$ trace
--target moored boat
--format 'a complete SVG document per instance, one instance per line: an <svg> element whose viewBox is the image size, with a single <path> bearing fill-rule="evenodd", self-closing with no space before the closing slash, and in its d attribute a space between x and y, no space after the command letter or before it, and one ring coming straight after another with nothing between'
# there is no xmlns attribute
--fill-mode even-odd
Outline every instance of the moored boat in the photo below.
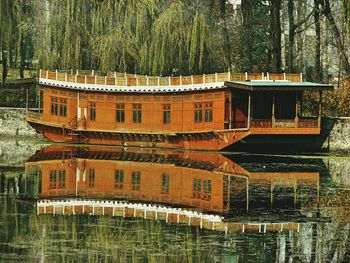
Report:
<svg viewBox="0 0 350 263"><path fill-rule="evenodd" d="M38 112L28 111L26 118L29 124L46 137L55 142L64 142L134 146L212 150L220 150L241 140L248 136L261 135L316 135L320 133L321 121L321 100L323 91L333 89L331 85L303 82L301 74L235 74L231 72L205 75L172 77L152 77L115 73L104 76L97 76L94 71L78 71L75 75L71 72L41 71L39 80L40 90L40 103ZM313 91L319 93L318 115L314 117L303 117L302 103L304 91Z"/></svg>

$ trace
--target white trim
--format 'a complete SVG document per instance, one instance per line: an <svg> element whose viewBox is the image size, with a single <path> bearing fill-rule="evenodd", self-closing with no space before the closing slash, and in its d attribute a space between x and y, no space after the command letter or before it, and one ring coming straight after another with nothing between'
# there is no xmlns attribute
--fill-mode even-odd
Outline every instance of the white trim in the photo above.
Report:
<svg viewBox="0 0 350 263"><path fill-rule="evenodd" d="M207 220L213 222L222 222L223 217L216 215L205 214L195 211L185 210L178 208L167 207L159 205L146 204L138 203L131 203L122 201L90 200L64 199L66 200L41 200L36 202L37 209L44 208L44 214L46 210L46 207L51 206L56 210L56 207L79 206L93 206L93 215L95 208L113 208L129 208L134 209L134 217L136 217L136 210L143 210L145 214L145 212L150 211L158 213L160 212L164 212L168 214L177 214L178 216L183 215L188 217L192 217L199 218L202 220Z"/></svg>
<svg viewBox="0 0 350 263"><path fill-rule="evenodd" d="M39 78L39 84L58 87L70 89L89 91L115 92L140 93L153 93L176 92L186 92L202 90L207 90L220 89L225 87L224 82L219 82L199 84L186 85L166 86L125 86L105 85L101 85L89 84L70 82L51 80L43 78Z"/></svg>

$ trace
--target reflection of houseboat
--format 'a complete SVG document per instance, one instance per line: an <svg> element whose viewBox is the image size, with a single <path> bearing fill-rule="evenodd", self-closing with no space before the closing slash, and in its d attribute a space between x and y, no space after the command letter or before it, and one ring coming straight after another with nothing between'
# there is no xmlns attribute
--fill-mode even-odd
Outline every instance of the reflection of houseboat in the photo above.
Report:
<svg viewBox="0 0 350 263"><path fill-rule="evenodd" d="M237 209L237 199L241 199L245 212L252 210L257 203L251 195L258 186L260 190L268 186L268 198L272 198L266 207L273 205L274 199L274 191L278 188L291 189L294 194L294 207L302 201L297 199L299 191L304 188L317 190L315 194L306 201L317 204L319 177L319 172L293 172L289 173L275 172L271 173L263 172L252 172L248 171L222 155L184 152L158 152L143 150L129 152L118 148L80 148L51 146L39 152L28 160L26 164L26 173L39 175L37 210L39 214L108 214L113 216L140 217L151 219L163 219L169 222L187 223L191 225L197 225L211 229L224 230L241 230L257 229L261 231L296 228L297 224L287 224L282 225L268 224L227 224L222 216L227 216Z"/></svg>
<svg viewBox="0 0 350 263"><path fill-rule="evenodd" d="M301 75L273 74L265 76L261 74L233 74L229 73L183 77L149 77L115 73L105 77L96 76L93 72L66 73L41 71L39 80L41 97L40 101L39 112L28 112L26 118L29 124L46 137L54 141L65 142L157 147L183 148L213 150L222 149L248 136L261 135L314 135L320 133L321 96L323 90L333 89L331 85L303 82ZM316 91L320 93L319 114L314 118L306 118L303 114L302 100L304 91Z"/></svg>

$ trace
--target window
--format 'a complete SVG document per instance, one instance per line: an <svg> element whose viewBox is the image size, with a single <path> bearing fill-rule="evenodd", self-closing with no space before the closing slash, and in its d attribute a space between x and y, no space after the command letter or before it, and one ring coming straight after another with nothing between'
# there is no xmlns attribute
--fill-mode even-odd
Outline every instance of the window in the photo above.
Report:
<svg viewBox="0 0 350 263"><path fill-rule="evenodd" d="M204 104L205 118L205 122L212 122L213 120L213 102L205 102Z"/></svg>
<svg viewBox="0 0 350 263"><path fill-rule="evenodd" d="M141 123L142 121L142 105L140 104L133 104L133 122L136 123Z"/></svg>
<svg viewBox="0 0 350 263"><path fill-rule="evenodd" d="M67 116L67 99L60 99L60 108L59 106L60 110L60 116L65 117Z"/></svg>
<svg viewBox="0 0 350 263"><path fill-rule="evenodd" d="M116 170L115 173L115 188L118 189L123 189L124 175L124 171L122 170Z"/></svg>
<svg viewBox="0 0 350 263"><path fill-rule="evenodd" d="M132 190L138 190L139 192L140 188L140 177L141 173L138 171L133 171L132 174Z"/></svg>
<svg viewBox="0 0 350 263"><path fill-rule="evenodd" d="M165 124L169 124L171 122L170 115L171 110L170 105L171 104L164 104L163 107L163 123Z"/></svg>
<svg viewBox="0 0 350 263"><path fill-rule="evenodd" d="M89 169L89 180L88 184L89 182L89 187L92 188L94 187L95 171L94 169Z"/></svg>
<svg viewBox="0 0 350 263"><path fill-rule="evenodd" d="M117 104L116 107L116 121L119 122L125 122L125 105L123 104Z"/></svg>
<svg viewBox="0 0 350 263"><path fill-rule="evenodd" d="M52 97L51 100L51 114L57 116L58 114L58 98L54 97Z"/></svg>
<svg viewBox="0 0 350 263"><path fill-rule="evenodd" d="M58 188L65 188L65 183L66 171L64 170L60 170L58 176Z"/></svg>
<svg viewBox="0 0 350 263"><path fill-rule="evenodd" d="M95 102L91 102L90 105L90 119L91 121L95 121L96 119L96 104Z"/></svg>
<svg viewBox="0 0 350 263"><path fill-rule="evenodd" d="M209 201L211 200L211 180L204 180L203 183L203 188L204 192L203 197L204 200Z"/></svg>
<svg viewBox="0 0 350 263"><path fill-rule="evenodd" d="M50 178L49 189L55 189L56 187L57 175L57 171L55 170L51 170L50 173Z"/></svg>
<svg viewBox="0 0 350 263"><path fill-rule="evenodd" d="M193 181L193 198L201 198L201 179L198 179L194 178Z"/></svg>
<svg viewBox="0 0 350 263"><path fill-rule="evenodd" d="M164 194L168 194L169 192L169 174L163 173L162 176L162 186L161 193Z"/></svg>
<svg viewBox="0 0 350 263"><path fill-rule="evenodd" d="M202 122L202 103L195 103L194 106L194 121L197 123Z"/></svg>

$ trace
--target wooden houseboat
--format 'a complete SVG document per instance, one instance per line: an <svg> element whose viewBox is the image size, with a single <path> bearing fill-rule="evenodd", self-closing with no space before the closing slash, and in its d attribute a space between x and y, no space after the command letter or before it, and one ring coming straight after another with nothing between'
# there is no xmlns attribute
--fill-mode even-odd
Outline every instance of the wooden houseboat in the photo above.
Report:
<svg viewBox="0 0 350 263"><path fill-rule="evenodd" d="M276 221L278 203L280 190L284 189L282 201L297 211L296 217L303 217L302 211L310 213L310 208L318 208L320 172L306 171L249 171L222 155L199 152L185 152L142 150L126 150L120 148L104 147L84 147L49 146L31 157L26 163L26 176L30 177L35 175L37 190L36 202L38 214L57 214L70 215L79 214L104 215L161 220L172 223L183 223L215 230L244 231L280 231L296 224L286 222L281 219L280 223L264 223L270 209L274 207L274 217ZM237 216L246 223L240 223L233 219ZM289 204L287 191L291 192ZM265 217L259 213L265 210ZM255 192L259 192L259 196L254 196ZM289 212L288 219L293 218ZM248 220L258 220L253 223Z"/></svg>
<svg viewBox="0 0 350 263"><path fill-rule="evenodd" d="M75 75L71 72L45 71L41 70L39 79L40 91L40 103L38 112L27 111L26 119L29 124L46 137L55 142L65 142L114 145L215 150L220 150L248 136L261 135L316 135L320 133L322 91L333 89L333 86L302 81L302 74L241 74L225 73L195 76L165 77L152 77L115 73L102 77L90 71L78 71ZM304 91L314 91L319 93L318 116L311 118L303 116L302 101Z"/></svg>

